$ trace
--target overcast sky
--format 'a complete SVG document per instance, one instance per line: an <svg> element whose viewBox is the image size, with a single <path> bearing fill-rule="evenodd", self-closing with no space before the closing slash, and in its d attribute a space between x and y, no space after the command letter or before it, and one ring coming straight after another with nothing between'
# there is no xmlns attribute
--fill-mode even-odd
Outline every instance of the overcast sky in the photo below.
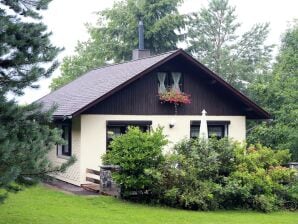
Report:
<svg viewBox="0 0 298 224"><path fill-rule="evenodd" d="M112 0L53 0L50 4L48 10L43 13L43 21L53 33L51 40L55 45L66 48L59 56L60 62L64 56L73 54L77 41L83 41L87 39L88 35L84 25L86 23L94 23L96 20L95 12L112 6L113 2ZM286 29L288 25L294 18L298 18L298 0L230 0L231 5L236 6L236 12L238 16L238 20L242 25L241 30L246 31L254 24L268 22L270 23L270 33L267 43L279 45L280 40L280 36ZM40 87L38 90L26 89L25 94L17 100L21 103L30 103L50 92L48 87L51 82L51 78L39 81ZM179 9L181 13L187 13L199 10L203 6L207 6L209 0L185 0ZM52 77L58 77L61 71L58 68L54 73Z"/></svg>

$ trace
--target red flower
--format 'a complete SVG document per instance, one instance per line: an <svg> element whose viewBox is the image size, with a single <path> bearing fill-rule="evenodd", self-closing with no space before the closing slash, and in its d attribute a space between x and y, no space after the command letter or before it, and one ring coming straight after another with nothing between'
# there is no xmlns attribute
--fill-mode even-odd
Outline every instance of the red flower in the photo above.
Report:
<svg viewBox="0 0 298 224"><path fill-rule="evenodd" d="M162 102L166 102L176 104L191 104L190 95L182 92L171 90L170 90L160 94L159 93L159 97Z"/></svg>

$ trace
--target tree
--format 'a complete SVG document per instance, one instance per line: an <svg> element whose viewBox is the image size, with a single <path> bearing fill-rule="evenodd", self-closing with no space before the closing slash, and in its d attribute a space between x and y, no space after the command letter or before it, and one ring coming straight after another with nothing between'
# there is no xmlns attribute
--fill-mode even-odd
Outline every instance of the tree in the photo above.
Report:
<svg viewBox="0 0 298 224"><path fill-rule="evenodd" d="M247 139L251 142L259 142L273 148L287 148L291 150L293 160L298 160L298 122L297 118L298 114L298 50L298 23L296 22L291 28L287 30L282 39L281 43L281 47L275 63L273 67L273 72L264 77L260 77L256 83L251 86L249 90L253 99L269 111L273 117L273 121L270 123L262 123L253 127Z"/></svg>
<svg viewBox="0 0 298 224"><path fill-rule="evenodd" d="M101 66L109 62L119 62L131 59L132 50L138 47L138 38L137 29L138 21L142 18L145 29L145 48L150 49L153 54L161 53L167 51L175 49L178 41L183 39L183 35L178 33L184 26L184 16L178 14L177 8L181 0L162 0L158 1L154 0L124 0L115 3L113 7L99 12L98 17L97 26L88 25L88 32L90 36L88 41L78 43L76 50L76 55L64 58L61 68L61 76L54 79L51 85L51 89L54 90L63 85L75 79L91 69Z"/></svg>
<svg viewBox="0 0 298 224"><path fill-rule="evenodd" d="M33 104L25 106L21 106L12 100L7 100L6 96L8 92L12 92L18 95L22 94L24 88L29 87L37 88L36 81L42 77L48 77L57 66L57 61L52 62L60 50L52 45L49 39L50 33L46 33L46 26L40 22L39 10L47 9L48 0L19 0L11 1L1 0L0 3L0 72L0 201L4 198L8 190L12 189L15 183L34 182L43 177L49 172L62 171L73 162L73 158L60 167L55 167L48 161L47 156L50 149L57 143L63 143L61 137L61 132L51 126L51 118L52 110L48 111L43 111L39 105Z"/></svg>
<svg viewBox="0 0 298 224"><path fill-rule="evenodd" d="M269 24L255 24L251 29L240 36L237 35L237 31L240 25L237 21L237 17L235 11L235 7L230 6L228 0L211 0L207 8L202 8L199 12L192 14L189 18L188 43L189 44L188 51L204 64L208 66L212 70L223 77L226 81L242 91L246 90L246 85L252 82L256 76L267 72L270 67L271 52L273 46L264 44L267 37Z"/></svg>
<svg viewBox="0 0 298 224"><path fill-rule="evenodd" d="M40 22L40 17L37 10L46 9L49 0L17 0L15 1L1 0L0 17L0 22L1 26L0 33L0 41L1 47L0 56L0 91L3 92L12 91L21 95L23 89L28 86L35 88L38 87L33 83L42 77L48 77L58 65L57 61L51 63L60 50L60 49L53 46L50 42L49 37L52 34L46 32L46 26ZM49 63L48 68L41 66L41 63ZM26 22L24 18L35 20L35 22Z"/></svg>

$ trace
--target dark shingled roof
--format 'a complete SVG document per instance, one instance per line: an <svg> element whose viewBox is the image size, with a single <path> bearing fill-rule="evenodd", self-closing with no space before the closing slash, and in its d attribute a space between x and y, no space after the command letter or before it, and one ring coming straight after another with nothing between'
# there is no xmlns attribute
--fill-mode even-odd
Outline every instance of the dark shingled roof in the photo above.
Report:
<svg viewBox="0 0 298 224"><path fill-rule="evenodd" d="M43 104L44 109L48 109L55 105L57 106L57 110L52 114L55 116L65 116L72 115L76 112L112 90L122 84L159 62L178 51L178 50L142 59L133 60L128 62L105 66L91 71L55 91L54 91L35 102Z"/></svg>
<svg viewBox="0 0 298 224"><path fill-rule="evenodd" d="M75 116L79 114L88 108L111 94L112 94L144 74L146 74L165 62L179 55L185 56L188 61L206 72L206 74L223 86L238 99L255 112L257 116L252 118L261 119L269 119L271 115L260 107L213 72L182 50L177 50L158 55L117 64L105 66L91 71L62 87L56 90L36 101L43 104L44 109L49 109L53 106L57 106L57 110L53 113L54 117Z"/></svg>

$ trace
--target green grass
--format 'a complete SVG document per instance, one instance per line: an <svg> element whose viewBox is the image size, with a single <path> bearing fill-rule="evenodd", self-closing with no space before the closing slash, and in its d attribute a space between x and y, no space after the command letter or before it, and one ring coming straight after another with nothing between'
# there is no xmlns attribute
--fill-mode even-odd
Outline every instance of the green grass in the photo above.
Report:
<svg viewBox="0 0 298 224"><path fill-rule="evenodd" d="M190 224L194 223L205 224L223 223L240 224L240 223L267 224L281 223L290 224L298 224L298 212L279 212L267 214L245 211L226 211L204 212L186 211L182 210L149 206L130 203L119 200L111 197L99 196L91 197L71 195L41 186L37 186L25 190L16 194L10 194L8 199L0 207L0 224L93 224L98 223L117 224L136 224L156 224L160 223L165 224Z"/></svg>

